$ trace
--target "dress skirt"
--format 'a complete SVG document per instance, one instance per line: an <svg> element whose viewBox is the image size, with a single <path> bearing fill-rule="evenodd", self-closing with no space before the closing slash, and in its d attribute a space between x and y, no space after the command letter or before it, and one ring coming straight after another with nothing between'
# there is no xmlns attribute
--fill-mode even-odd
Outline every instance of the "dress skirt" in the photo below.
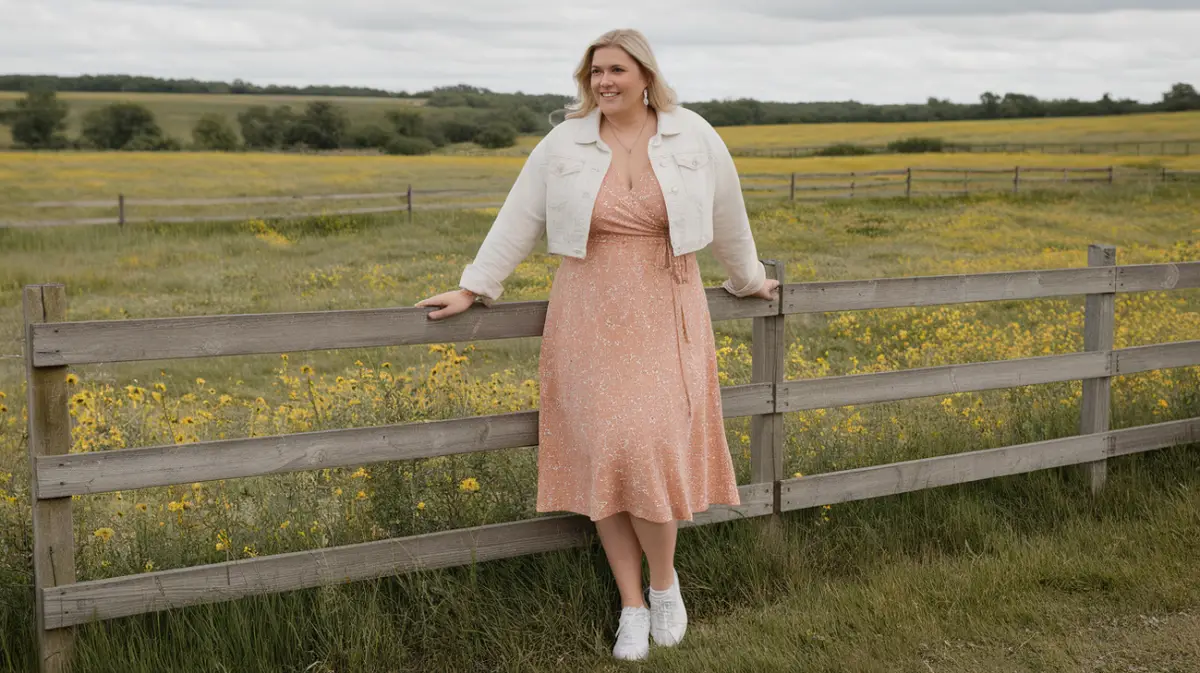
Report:
<svg viewBox="0 0 1200 673"><path fill-rule="evenodd" d="M666 205L653 171L646 169L628 189L609 170L594 205L586 259L565 257L554 277L541 345L537 512L578 512L594 521L622 512L655 522L690 519L713 504L739 504L739 496L723 422L715 345L706 295L694 253L674 257L669 241Z"/></svg>

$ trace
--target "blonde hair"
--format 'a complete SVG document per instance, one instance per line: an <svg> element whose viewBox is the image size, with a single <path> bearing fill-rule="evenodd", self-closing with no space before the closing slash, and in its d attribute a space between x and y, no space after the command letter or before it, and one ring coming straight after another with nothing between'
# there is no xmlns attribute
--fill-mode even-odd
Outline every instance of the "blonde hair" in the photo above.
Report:
<svg viewBox="0 0 1200 673"><path fill-rule="evenodd" d="M639 31L632 29L617 29L605 33L589 44L574 74L578 90L577 103L568 107L566 118L585 117L599 106L590 85L592 60L596 50L603 47L620 47L638 63L647 81L648 105L660 111L670 111L677 105L676 93L667 85L660 72L657 61L646 37Z"/></svg>

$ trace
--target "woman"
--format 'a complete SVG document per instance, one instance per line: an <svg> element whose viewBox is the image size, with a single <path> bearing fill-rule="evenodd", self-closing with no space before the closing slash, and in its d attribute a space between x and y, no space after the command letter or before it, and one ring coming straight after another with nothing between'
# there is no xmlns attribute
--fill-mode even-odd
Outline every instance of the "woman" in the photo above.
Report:
<svg viewBox="0 0 1200 673"><path fill-rule="evenodd" d="M677 645L686 630L687 617L674 564L677 524L714 503L740 504L724 429L713 332L695 253L708 245L729 276L722 287L737 297L774 298L778 282L767 278L757 255L733 160L718 134L699 115L678 106L643 35L630 29L606 33L588 46L576 73L579 105L533 149L473 262L464 269L458 290L425 299L416 306L436 308L427 317L440 320L501 296L502 284L545 232L549 252L564 257L552 285L541 345L537 512L568 511L589 516L594 522L621 594L622 606L613 654L620 659L639 659L648 655L650 635L658 645ZM642 553L650 569L649 608L642 593Z"/></svg>

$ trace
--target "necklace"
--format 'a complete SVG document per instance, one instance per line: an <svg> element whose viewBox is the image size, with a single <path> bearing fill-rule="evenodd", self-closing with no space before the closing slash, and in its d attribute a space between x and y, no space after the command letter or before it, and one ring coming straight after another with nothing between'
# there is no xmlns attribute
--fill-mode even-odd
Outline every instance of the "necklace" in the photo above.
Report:
<svg viewBox="0 0 1200 673"><path fill-rule="evenodd" d="M626 151L630 157L632 153L632 148L626 146L617 132L617 126L610 121L608 122L613 128L613 136ZM644 117L642 125L637 133L635 140L640 137L645 128L650 115L649 111L647 111Z"/></svg>

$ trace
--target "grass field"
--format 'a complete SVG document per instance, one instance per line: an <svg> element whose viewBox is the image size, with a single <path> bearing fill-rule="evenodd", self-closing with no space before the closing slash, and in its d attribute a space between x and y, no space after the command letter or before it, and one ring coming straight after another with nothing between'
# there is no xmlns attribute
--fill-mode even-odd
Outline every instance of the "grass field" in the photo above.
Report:
<svg viewBox="0 0 1200 673"><path fill-rule="evenodd" d="M412 184L415 204L463 198L421 194L426 190L458 189L481 193L483 201L501 201L526 159L519 157L446 157L316 156L275 154L165 153L86 153L0 153L0 183L11 187L0 193L0 222L115 217L117 193L130 200L126 213L131 217L143 216L251 214L266 216L298 212L403 204L404 198L336 202L198 206L139 206L136 199L220 198L246 196L403 192ZM1114 157L1014 154L925 154L835 158L784 159L736 158L735 162L742 175L771 175L775 177L746 179L744 188L785 188L790 172L836 172L882 170L916 166L994 168L1011 169L1014 165L1049 167L1095 167L1200 169L1200 155L1185 157ZM62 208L35 208L30 205L40 201L72 201L96 199L109 201L106 207Z"/></svg>
<svg viewBox="0 0 1200 673"><path fill-rule="evenodd" d="M1158 113L1125 116L964 121L893 123L796 124L788 125L724 127L718 130L729 147L807 147L846 143L877 145L912 136L938 137L951 142L969 144L1008 143L1068 143L1123 142L1143 140L1200 140L1200 112ZM1200 141L1193 146L1193 153L1200 152Z"/></svg>
<svg viewBox="0 0 1200 673"><path fill-rule="evenodd" d="M1200 455L1194 446L1112 461L1110 489L1093 501L1078 480L1055 471L788 514L779 530L744 521L683 533L678 562L694 624L678 652L657 651L645 670L979 671L1190 670L1200 666L1200 545ZM82 631L77 670L100 672L510 670L607 669L617 595L596 548L124 619ZM66 284L70 320L402 306L454 285L491 223L489 212L465 210L404 217L330 217L304 221L0 230L0 354L20 353L20 287L44 281ZM535 408L537 339L78 367L70 380L75 451L113 450L153 444L432 419ZM78 576L90 579L531 517L536 453L518 450L79 498L75 507ZM1194 185L1132 184L1074 192L818 204L755 203L751 215L761 256L786 260L789 281L822 280L1085 266L1088 243L1116 244L1120 263L1200 260L1200 200ZM1082 348L1082 297L814 315L788 319L788 379L1075 352ZM786 470L807 474L1066 436L1078 430L1080 385L1063 384L787 414ZM442 184L503 183L520 162L251 157L248 165L218 157L79 155L9 155L31 163L0 165L22 184L19 200L64 198L63 177L89 184L88 196L137 185L156 195L227 195L226 188L359 190L344 174L382 184L398 171L437 175ZM25 669L30 661L29 518L21 361L0 358L0 668ZM1114 428L1200 415L1200 366L1113 379ZM1116 347L1194 339L1200 332L1200 291L1118 296ZM717 323L719 366L725 384L749 381L748 322ZM540 246L507 283L506 300L545 299L558 262ZM744 172L799 165L889 167L895 156L872 160L745 160ZM749 480L747 421L734 418L725 424L740 484ZM710 255L699 257L707 286L724 279Z"/></svg>

